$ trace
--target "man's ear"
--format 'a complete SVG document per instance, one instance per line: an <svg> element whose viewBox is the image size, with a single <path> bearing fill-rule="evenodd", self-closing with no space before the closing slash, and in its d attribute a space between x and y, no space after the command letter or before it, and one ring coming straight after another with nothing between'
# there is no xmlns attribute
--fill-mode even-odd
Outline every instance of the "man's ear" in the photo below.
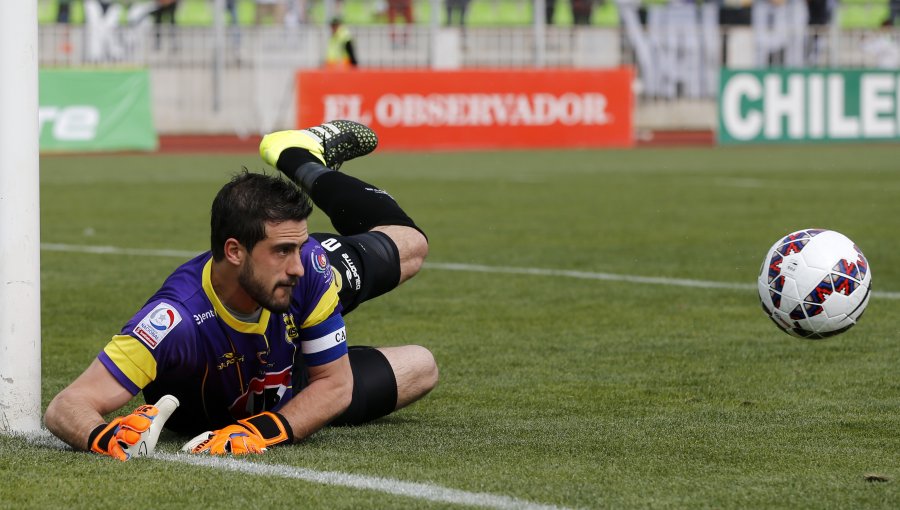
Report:
<svg viewBox="0 0 900 510"><path fill-rule="evenodd" d="M241 265L247 255L247 251L240 242L233 238L226 239L224 246L224 258L231 264L237 266Z"/></svg>

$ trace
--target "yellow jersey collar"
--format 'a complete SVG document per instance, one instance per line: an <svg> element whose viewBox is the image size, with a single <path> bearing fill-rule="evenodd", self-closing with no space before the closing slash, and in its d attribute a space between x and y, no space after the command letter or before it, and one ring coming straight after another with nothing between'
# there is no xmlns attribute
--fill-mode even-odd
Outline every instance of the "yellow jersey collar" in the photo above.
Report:
<svg viewBox="0 0 900 510"><path fill-rule="evenodd" d="M268 310L263 308L257 323L250 323L241 321L234 317L222 303L214 291L211 280L212 257L211 257L204 266L202 274L202 286L205 293L212 304L217 316L221 317L226 324L238 332L242 333L264 335L272 313Z"/></svg>

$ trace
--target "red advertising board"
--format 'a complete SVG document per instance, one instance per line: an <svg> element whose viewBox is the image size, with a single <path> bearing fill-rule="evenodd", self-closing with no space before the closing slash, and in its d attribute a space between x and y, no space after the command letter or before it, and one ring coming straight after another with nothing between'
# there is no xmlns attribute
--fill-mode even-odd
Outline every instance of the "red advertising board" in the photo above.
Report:
<svg viewBox="0 0 900 510"><path fill-rule="evenodd" d="M490 149L513 148L624 147L633 146L633 72L629 67L605 70L477 70L455 71L397 70L301 71L297 73L297 126L304 127L335 119L356 120L372 127L379 135L379 147L387 149Z"/></svg>

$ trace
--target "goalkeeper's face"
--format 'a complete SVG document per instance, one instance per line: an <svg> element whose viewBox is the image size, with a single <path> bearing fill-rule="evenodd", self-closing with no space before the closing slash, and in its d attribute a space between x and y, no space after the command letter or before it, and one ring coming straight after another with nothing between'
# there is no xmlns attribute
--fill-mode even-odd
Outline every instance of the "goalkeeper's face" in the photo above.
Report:
<svg viewBox="0 0 900 510"><path fill-rule="evenodd" d="M266 238L257 243L245 259L238 276L239 283L245 292L262 307L276 313L286 313L289 307L293 288L304 273L300 255L301 246L308 240L307 221L288 221L280 223L266 223Z"/></svg>

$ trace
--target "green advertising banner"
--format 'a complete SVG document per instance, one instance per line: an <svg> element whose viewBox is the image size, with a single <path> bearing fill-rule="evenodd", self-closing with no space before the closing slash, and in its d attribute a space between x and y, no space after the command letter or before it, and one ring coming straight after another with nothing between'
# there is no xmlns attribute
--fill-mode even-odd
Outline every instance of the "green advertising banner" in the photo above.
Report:
<svg viewBox="0 0 900 510"><path fill-rule="evenodd" d="M720 144L791 142L816 142L894 140L900 139L900 72L881 70L804 69L800 70L723 70L720 79L718 114L718 140Z"/></svg>
<svg viewBox="0 0 900 510"><path fill-rule="evenodd" d="M40 144L41 151L67 151L154 150L158 147L158 138L153 124L151 106L149 76L146 70L115 71L111 70L41 70L39 74L40 84L39 100Z"/></svg>

